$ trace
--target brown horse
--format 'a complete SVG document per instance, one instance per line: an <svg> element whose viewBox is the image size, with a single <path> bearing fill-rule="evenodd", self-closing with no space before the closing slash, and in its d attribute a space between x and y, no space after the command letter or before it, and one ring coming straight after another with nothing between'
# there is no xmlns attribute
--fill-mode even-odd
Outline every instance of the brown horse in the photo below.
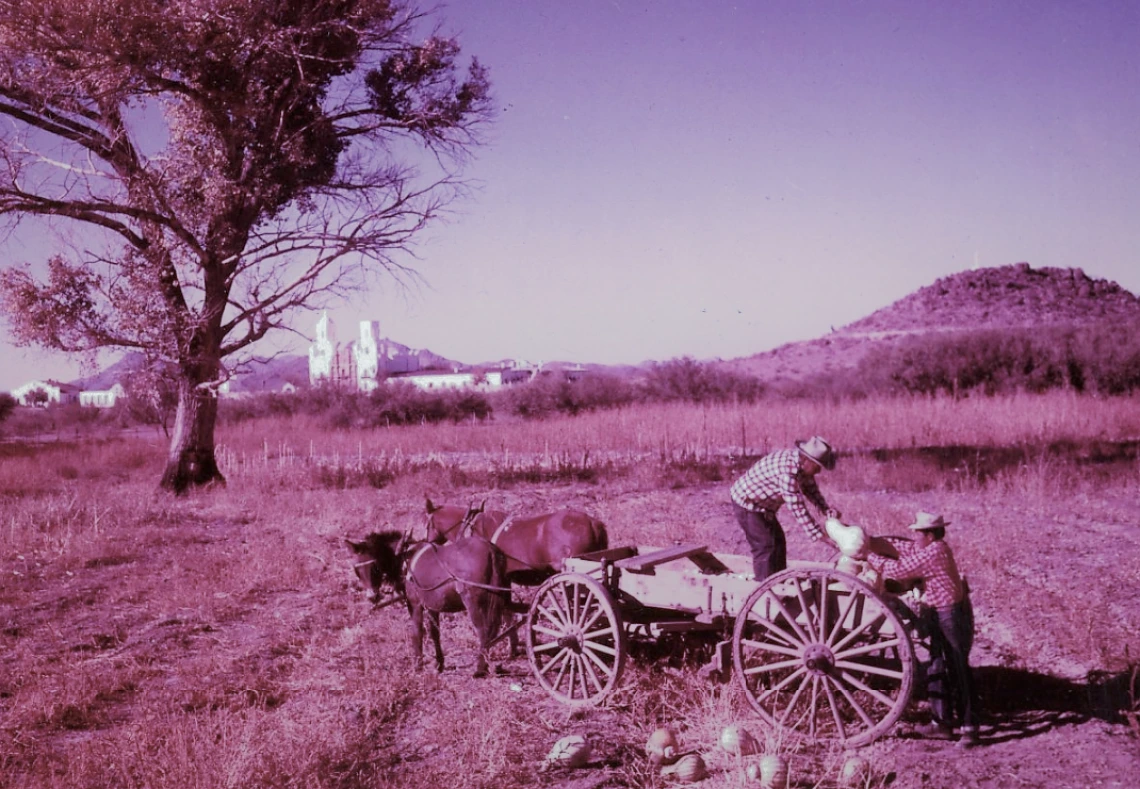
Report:
<svg viewBox="0 0 1140 789"><path fill-rule="evenodd" d="M412 623L411 640L416 670L422 669L423 661L422 651L425 622L434 648L437 671L442 672L444 665L439 629L439 614L466 610L479 640L479 651L475 673L476 678L487 674L487 654L499 631L511 592L506 580L505 557L489 541L480 537L461 537L456 542L439 545L425 542L409 543L406 535L389 531L369 534L362 542L346 541L354 554L364 558L354 565L356 573L374 604L382 604L380 599L386 587L405 601Z"/></svg>
<svg viewBox="0 0 1140 789"><path fill-rule="evenodd" d="M604 523L581 511L568 508L532 517L508 517L505 513L451 505L434 505L427 499L427 537L430 542L441 543L469 535L482 535L506 555L507 576L510 581L522 585L536 585L560 570L564 559L608 548L608 534Z"/></svg>

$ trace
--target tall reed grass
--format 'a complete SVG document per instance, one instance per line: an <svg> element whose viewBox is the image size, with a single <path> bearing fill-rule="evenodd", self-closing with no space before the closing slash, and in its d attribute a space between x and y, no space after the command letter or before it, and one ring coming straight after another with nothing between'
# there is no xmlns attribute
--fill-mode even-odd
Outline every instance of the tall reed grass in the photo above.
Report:
<svg viewBox="0 0 1140 789"><path fill-rule="evenodd" d="M827 402L783 400L751 404L697 405L678 403L654 403L533 421L515 419L383 428L366 431L331 432L311 417L270 418L227 426L219 434L219 442L237 457L254 460L313 456L347 458L380 455L397 456L470 453L491 457L522 453L579 456L585 454L627 456L670 455L682 452L760 454L814 434L824 435L844 451L952 445L985 447L1012 446L1061 441L1140 439L1140 397L1100 398L1061 393L954 399L949 397L910 397Z"/></svg>

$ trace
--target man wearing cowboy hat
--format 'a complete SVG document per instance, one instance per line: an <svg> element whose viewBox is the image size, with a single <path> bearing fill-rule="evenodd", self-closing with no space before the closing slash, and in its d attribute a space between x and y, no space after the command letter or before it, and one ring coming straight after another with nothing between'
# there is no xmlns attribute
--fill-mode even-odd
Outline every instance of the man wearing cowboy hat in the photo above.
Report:
<svg viewBox="0 0 1140 789"><path fill-rule="evenodd" d="M796 441L796 449L777 450L760 459L743 475L734 482L730 490L735 516L743 531L752 553L755 579L760 581L787 567L786 536L775 514L786 503L811 541L830 541L805 504L809 501L828 517L839 517L838 511L831 509L820 492L814 477L823 469L832 470L836 463L836 455L830 444L818 435L806 441Z"/></svg>
<svg viewBox="0 0 1140 789"><path fill-rule="evenodd" d="M871 553L865 560L886 578L898 580L921 580L923 590L920 597L923 618L931 635L931 663L927 675L927 689L933 716L931 726L919 727L920 734L933 739L952 739L955 724L959 726L959 745L970 747L977 743L979 707L969 661L974 632L973 614L967 587L959 572L952 551L944 539L947 522L939 515L919 511L910 527L915 536L912 542L903 544L896 560Z"/></svg>

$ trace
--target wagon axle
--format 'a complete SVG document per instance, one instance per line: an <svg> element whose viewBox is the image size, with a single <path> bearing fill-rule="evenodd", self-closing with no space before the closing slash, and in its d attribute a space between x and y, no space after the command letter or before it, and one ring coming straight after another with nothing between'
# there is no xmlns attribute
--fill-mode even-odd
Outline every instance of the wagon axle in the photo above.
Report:
<svg viewBox="0 0 1140 789"><path fill-rule="evenodd" d="M580 636L576 635L564 635L556 640L557 645L563 649L568 649L577 654L582 653L582 644Z"/></svg>
<svg viewBox="0 0 1140 789"><path fill-rule="evenodd" d="M835 662L834 656L830 649L821 644L814 644L805 648L803 656L803 662L808 671L817 676L828 674L834 668Z"/></svg>

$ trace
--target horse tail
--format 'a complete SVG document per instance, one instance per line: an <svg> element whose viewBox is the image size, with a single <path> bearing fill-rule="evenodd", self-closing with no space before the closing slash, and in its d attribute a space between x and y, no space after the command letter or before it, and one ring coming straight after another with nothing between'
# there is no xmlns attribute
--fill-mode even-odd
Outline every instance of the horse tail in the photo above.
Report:
<svg viewBox="0 0 1140 789"><path fill-rule="evenodd" d="M609 546L608 530L604 523L599 520L594 520L595 532L596 550L607 550Z"/></svg>

